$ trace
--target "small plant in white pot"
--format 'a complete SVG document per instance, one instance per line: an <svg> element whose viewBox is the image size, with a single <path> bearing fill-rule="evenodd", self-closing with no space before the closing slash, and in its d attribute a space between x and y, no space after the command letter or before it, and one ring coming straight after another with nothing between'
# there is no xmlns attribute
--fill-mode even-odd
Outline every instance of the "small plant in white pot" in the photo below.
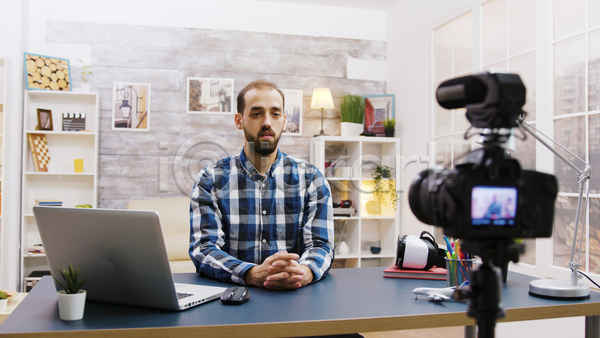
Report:
<svg viewBox="0 0 600 338"><path fill-rule="evenodd" d="M352 136L359 136L364 131L364 127L363 123L364 119L364 99L360 96L346 94L341 97L340 103L341 125L341 133L343 137Z"/></svg>
<svg viewBox="0 0 600 338"><path fill-rule="evenodd" d="M70 321L82 319L85 307L86 291L80 289L90 276L87 274L80 279L80 268L74 269L70 262L68 268L63 267L63 269L57 268L64 282L62 282L53 276L54 280L64 289L59 291L58 292L58 300L60 319Z"/></svg>
<svg viewBox="0 0 600 338"><path fill-rule="evenodd" d="M93 73L86 69L93 67L90 65L86 65L81 59L77 59L82 63L82 68L79 69L79 72L82 73L83 77L83 82L81 85L81 90L84 92L90 92L91 90L91 85L86 82L86 74L94 75L93 74Z"/></svg>
<svg viewBox="0 0 600 338"><path fill-rule="evenodd" d="M0 312L4 312L7 310L7 306L9 295L6 291L0 290Z"/></svg>

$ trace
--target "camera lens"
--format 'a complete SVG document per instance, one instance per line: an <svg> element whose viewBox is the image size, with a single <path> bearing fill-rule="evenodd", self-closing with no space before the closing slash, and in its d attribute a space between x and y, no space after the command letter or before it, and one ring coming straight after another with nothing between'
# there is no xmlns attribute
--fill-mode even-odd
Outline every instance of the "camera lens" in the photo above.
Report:
<svg viewBox="0 0 600 338"><path fill-rule="evenodd" d="M421 172L417 175L411 184L408 197L409 205L413 213L421 222L433 225L434 221L433 209L431 203L431 193L429 190L429 185L430 173L432 178L434 178L436 173L432 168Z"/></svg>

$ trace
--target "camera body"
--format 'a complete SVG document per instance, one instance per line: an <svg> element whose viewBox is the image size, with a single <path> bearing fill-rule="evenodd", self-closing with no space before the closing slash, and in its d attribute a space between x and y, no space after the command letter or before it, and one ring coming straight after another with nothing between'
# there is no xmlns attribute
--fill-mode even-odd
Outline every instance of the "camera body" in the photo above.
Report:
<svg viewBox="0 0 600 338"><path fill-rule="evenodd" d="M522 169L518 161L510 157L502 145L510 135L502 130L518 126L517 118L525 114L522 110L525 100L525 87L517 74L500 74L480 73L446 81L437 88L437 99L441 106L448 109L467 107L467 116L473 127L482 128L483 147L471 152L453 169L428 169L422 172L413 180L409 192L409 204L416 217L422 222L442 227L446 236L470 240L483 241L522 238L550 237L552 233L554 205L558 191L558 184L555 176L534 171Z"/></svg>
<svg viewBox="0 0 600 338"><path fill-rule="evenodd" d="M409 204L416 217L422 222L442 227L445 235L456 238L480 240L486 239L534 238L551 236L554 212L554 204L558 190L558 184L555 176L528 170L522 170L518 161L512 158L500 147L488 148L480 148L468 154L463 163L456 165L454 170L438 169L423 170L414 180L409 191Z"/></svg>

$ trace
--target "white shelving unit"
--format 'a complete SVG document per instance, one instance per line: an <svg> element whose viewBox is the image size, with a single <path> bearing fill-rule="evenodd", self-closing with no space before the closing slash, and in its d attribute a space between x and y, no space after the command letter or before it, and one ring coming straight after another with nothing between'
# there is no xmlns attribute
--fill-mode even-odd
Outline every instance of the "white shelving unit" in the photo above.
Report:
<svg viewBox="0 0 600 338"><path fill-rule="evenodd" d="M393 264L396 252L396 244L399 233L399 224L400 217L399 206L394 209L388 194L387 198L387 206L381 206L380 212L376 214L367 206L370 201L374 200L372 174L377 165L387 165L392 169L391 175L395 182L399 182L396 162L400 157L400 138L366 137L354 137L344 138L336 136L322 136L311 139L310 152L310 161L320 169L326 176L331 187L334 202L351 199L357 211L353 216L334 216L336 239L336 260L345 260L345 267L368 267L375 266L386 267ZM337 248L343 239L350 249L348 254L340 255ZM325 161L334 162L340 160L332 172L325 169ZM370 247L378 244L381 249L381 253L375 254L370 251ZM368 209L374 214L368 213Z"/></svg>
<svg viewBox="0 0 600 338"><path fill-rule="evenodd" d="M79 204L90 204L97 208L98 155L99 143L99 98L97 93L87 93L44 91L33 91L25 91L24 100L23 143L23 159L21 221L21 266L20 280L23 284L24 278L34 271L50 271L45 254L29 254L26 249L42 242L41 241L32 210L36 199L61 199L64 207L74 207ZM56 172L36 172L27 136L32 133L45 134L51 163L56 164ZM62 116L63 112L86 113L86 131L62 131ZM37 130L37 108L52 110L53 131ZM83 159L83 172L77 174L74 170L74 159ZM25 289L22 283L21 290Z"/></svg>
<svg viewBox="0 0 600 338"><path fill-rule="evenodd" d="M4 205L4 201L6 197L4 193L4 171L2 166L4 165L4 156L5 152L4 147L6 142L4 142L5 128L5 101L7 97L6 87L7 88L6 82L7 76L7 59L0 57L0 199L1 197L0 204L0 275L4 274L3 258L1 254L3 252L1 245L3 241L2 239L5 235L5 231L3 229L2 218L2 214L5 210Z"/></svg>

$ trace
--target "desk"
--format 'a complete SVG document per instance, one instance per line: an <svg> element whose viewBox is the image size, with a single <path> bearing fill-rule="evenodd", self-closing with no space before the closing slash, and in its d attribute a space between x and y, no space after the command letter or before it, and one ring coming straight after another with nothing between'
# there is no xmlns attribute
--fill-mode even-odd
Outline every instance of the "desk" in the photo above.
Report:
<svg viewBox="0 0 600 338"><path fill-rule="evenodd" d="M410 290L420 286L444 287L445 281L435 281L383 278L383 268L362 268L358 269L335 269L322 281L299 290L289 291L271 291L255 288L251 289L252 297L249 302L240 306L227 306L215 301L181 312L171 312L91 302L87 302L83 321L67 322L59 320L56 291L50 276L45 276L0 327L0 333L19 333L43 337L88 336L96 337L110 334L117 337L143 336L172 337L202 336L207 337L281 337L299 335L317 335L474 325L474 320L466 316L467 304L453 302L433 303L423 299L416 300ZM536 298L527 295L528 283L534 278L511 272L507 283L503 290L503 302L508 316L502 321L518 321L580 316L587 316L586 323L598 335L598 320L600 313L600 294L593 291L590 300L578 301L555 301ZM176 282L222 286L227 284L204 278L194 274L174 274Z"/></svg>

